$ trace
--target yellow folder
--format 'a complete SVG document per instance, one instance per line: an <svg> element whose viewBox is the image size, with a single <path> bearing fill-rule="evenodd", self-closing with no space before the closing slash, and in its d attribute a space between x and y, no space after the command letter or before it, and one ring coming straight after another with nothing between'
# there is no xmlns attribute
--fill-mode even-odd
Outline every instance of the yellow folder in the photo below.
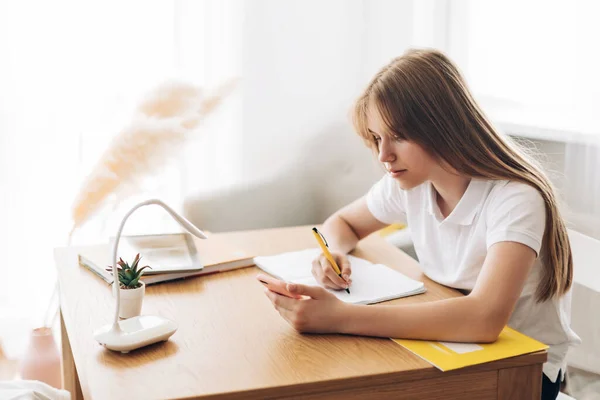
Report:
<svg viewBox="0 0 600 400"><path fill-rule="evenodd" d="M416 355L432 364L442 371L447 371L483 363L535 352L547 349L548 346L506 326L503 330L496 342L487 344L465 343L456 343L433 341L398 339L391 339Z"/></svg>

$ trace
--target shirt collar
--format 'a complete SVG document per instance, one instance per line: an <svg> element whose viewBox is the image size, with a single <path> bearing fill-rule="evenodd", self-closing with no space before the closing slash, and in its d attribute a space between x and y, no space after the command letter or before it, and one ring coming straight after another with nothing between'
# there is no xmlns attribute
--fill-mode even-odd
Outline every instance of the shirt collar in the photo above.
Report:
<svg viewBox="0 0 600 400"><path fill-rule="evenodd" d="M454 209L448 217L444 219L437 204L436 197L436 192L431 182L427 182L427 200L429 213L436 218L439 223L450 223L460 225L471 225L480 208L480 203L488 185L488 181L479 179L471 179L467 189Z"/></svg>

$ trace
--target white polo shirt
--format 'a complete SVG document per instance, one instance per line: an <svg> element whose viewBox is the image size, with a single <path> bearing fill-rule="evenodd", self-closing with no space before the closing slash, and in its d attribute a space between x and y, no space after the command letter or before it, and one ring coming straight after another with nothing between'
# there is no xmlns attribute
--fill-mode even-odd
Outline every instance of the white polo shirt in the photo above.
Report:
<svg viewBox="0 0 600 400"><path fill-rule="evenodd" d="M473 289L490 246L498 242L509 241L521 243L530 247L539 255L545 226L545 205L539 192L531 186L518 182L482 180L472 179L459 203L448 217L444 219L437 205L435 189L429 181L409 190L402 190L394 179L386 175L370 189L366 197L368 208L375 218L385 223L403 223L408 225L423 272L431 279L446 286L469 291ZM559 370L565 371L567 349L572 345L578 344L580 340L570 327L571 292L559 298L536 304L535 295L542 269L541 258L538 257L528 277L524 288L509 321L509 326L550 346L547 361L543 368L544 373L554 382L557 378Z"/></svg>

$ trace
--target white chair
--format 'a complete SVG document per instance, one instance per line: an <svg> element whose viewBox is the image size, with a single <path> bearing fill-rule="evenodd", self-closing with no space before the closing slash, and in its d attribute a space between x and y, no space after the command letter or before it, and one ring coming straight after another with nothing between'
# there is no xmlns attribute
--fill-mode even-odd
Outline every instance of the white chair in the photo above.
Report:
<svg viewBox="0 0 600 400"><path fill-rule="evenodd" d="M600 269L600 241L573 230L569 230L569 236L573 255L574 271L574 279L572 291L571 318L571 326L581 339L582 344L569 350L567 361L569 367L568 390L578 398L587 398L587 394L596 392L600 387L597 380L600 379L600 310ZM582 372L579 376L575 376L578 370Z"/></svg>
<svg viewBox="0 0 600 400"><path fill-rule="evenodd" d="M574 280L572 292L572 315L571 326L582 340L582 344L570 350L568 354L568 365L591 373L600 374L600 241L569 229L569 236L572 248L574 268Z"/></svg>

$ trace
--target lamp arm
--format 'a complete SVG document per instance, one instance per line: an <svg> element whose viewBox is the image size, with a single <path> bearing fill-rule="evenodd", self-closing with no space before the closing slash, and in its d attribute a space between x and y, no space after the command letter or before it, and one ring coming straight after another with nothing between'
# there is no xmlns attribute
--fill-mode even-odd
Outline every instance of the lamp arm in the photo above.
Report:
<svg viewBox="0 0 600 400"><path fill-rule="evenodd" d="M118 246L123 229L126 222L130 215L139 208L148 205L159 205L164 209L186 230L195 236L201 239L205 239L207 238L205 234L185 218L176 212L166 204L160 200L156 199L149 199L138 204L128 211L126 215L123 218L118 229L115 239L112 251L113 290L113 293L116 298L116 305L114 322L112 329L120 332L119 321L120 295L117 265L117 258Z"/></svg>

